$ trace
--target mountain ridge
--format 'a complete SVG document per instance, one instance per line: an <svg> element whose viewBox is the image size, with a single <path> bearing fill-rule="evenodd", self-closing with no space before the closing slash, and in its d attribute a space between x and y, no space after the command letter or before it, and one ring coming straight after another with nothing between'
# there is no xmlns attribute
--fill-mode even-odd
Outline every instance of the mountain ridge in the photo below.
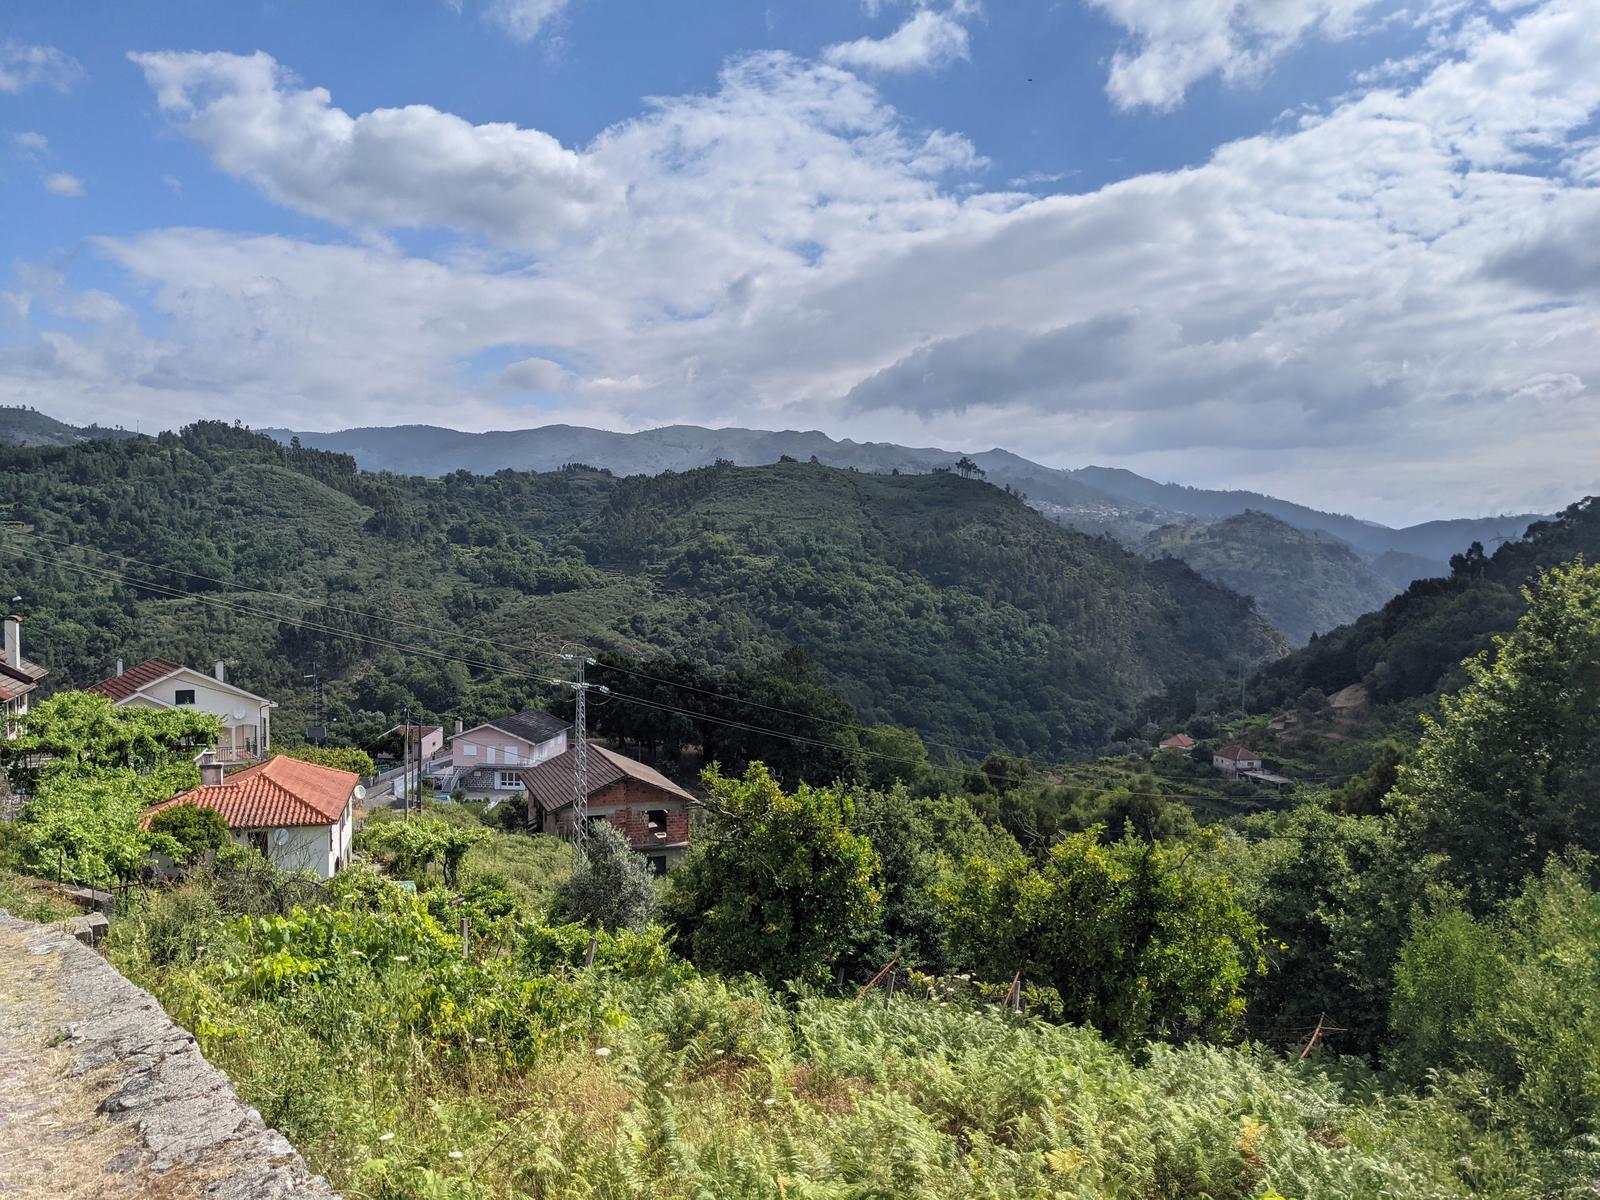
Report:
<svg viewBox="0 0 1600 1200"><path fill-rule="evenodd" d="M1207 489L1154 481L1121 467L1057 468L1038 463L998 446L979 452L838 439L818 430L770 430L678 424L627 433L560 424L522 429L471 433L431 425L373 426L330 432L301 432L275 427L259 431L285 444L297 436L303 446L352 454L365 469L438 476L460 468L488 474L497 469L552 470L575 460L623 475L692 469L725 457L742 466L762 465L786 454L803 459L814 453L824 465L884 472L947 468L965 454L988 473L990 481L1024 491L1032 502L1151 511L1150 530L1171 523L1170 517L1222 518L1253 510L1277 517L1294 527L1330 533L1372 558L1390 551L1424 557L1442 570L1451 555L1477 540L1517 537L1543 513L1428 521L1396 528L1242 489ZM404 435L430 439L430 445L393 446ZM474 458L451 457L471 449Z"/></svg>

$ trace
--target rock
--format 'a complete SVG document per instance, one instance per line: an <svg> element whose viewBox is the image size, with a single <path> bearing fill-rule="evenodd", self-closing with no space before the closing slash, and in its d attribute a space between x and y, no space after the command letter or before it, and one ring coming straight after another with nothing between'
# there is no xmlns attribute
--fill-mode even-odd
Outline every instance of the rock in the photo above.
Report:
<svg viewBox="0 0 1600 1200"><path fill-rule="evenodd" d="M151 1197L205 1197L214 1200L338 1200L325 1180L313 1174L284 1138L237 1098L227 1077L204 1059L193 1037L172 1023L158 1003L66 930L0 917L0 1132L0 1196L135 1200ZM105 920L98 914L87 914L64 925Z"/></svg>
<svg viewBox="0 0 1600 1200"><path fill-rule="evenodd" d="M61 930L87 946L96 947L102 942L109 927L108 919L101 912L93 912L70 918L54 923L53 927Z"/></svg>

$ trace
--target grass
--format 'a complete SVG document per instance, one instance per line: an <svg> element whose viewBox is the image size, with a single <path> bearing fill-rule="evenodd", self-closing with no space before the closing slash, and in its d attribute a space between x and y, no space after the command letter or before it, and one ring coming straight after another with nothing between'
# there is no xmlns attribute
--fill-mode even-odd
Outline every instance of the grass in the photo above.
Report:
<svg viewBox="0 0 1600 1200"><path fill-rule="evenodd" d="M18 919L47 923L78 915L82 910L67 900L49 883L0 869L0 908Z"/></svg>

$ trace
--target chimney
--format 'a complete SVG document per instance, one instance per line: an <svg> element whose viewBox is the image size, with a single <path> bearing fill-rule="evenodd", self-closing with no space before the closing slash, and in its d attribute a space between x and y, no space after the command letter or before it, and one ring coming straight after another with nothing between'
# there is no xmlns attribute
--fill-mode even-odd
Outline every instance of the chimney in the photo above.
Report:
<svg viewBox="0 0 1600 1200"><path fill-rule="evenodd" d="M223 660L219 659L214 662L213 671L214 678L219 682L225 682L225 665Z"/></svg>
<svg viewBox="0 0 1600 1200"><path fill-rule="evenodd" d="M20 669L22 664L20 634L22 618L16 615L11 615L4 620L4 663L14 669Z"/></svg>
<svg viewBox="0 0 1600 1200"><path fill-rule="evenodd" d="M459 735L464 732L464 721L461 719L455 719L454 734Z"/></svg>
<svg viewBox="0 0 1600 1200"><path fill-rule="evenodd" d="M217 761L215 751L207 750L200 755L197 760L201 779L201 786L217 786L223 784L224 774L223 765Z"/></svg>
<svg viewBox="0 0 1600 1200"><path fill-rule="evenodd" d="M121 677L124 673L124 660L119 657L116 661L116 668L115 673L116 677Z"/></svg>

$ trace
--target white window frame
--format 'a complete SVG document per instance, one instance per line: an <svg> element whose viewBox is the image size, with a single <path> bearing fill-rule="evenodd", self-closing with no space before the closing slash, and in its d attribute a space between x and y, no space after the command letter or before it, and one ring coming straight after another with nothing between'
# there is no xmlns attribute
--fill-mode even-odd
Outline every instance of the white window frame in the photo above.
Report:
<svg viewBox="0 0 1600 1200"><path fill-rule="evenodd" d="M520 790L523 786L520 776L516 771L499 770L498 775L498 786L499 790L514 789Z"/></svg>
<svg viewBox="0 0 1600 1200"><path fill-rule="evenodd" d="M462 751L463 757L476 757L478 752L478 746L474 743L466 742L462 744Z"/></svg>

